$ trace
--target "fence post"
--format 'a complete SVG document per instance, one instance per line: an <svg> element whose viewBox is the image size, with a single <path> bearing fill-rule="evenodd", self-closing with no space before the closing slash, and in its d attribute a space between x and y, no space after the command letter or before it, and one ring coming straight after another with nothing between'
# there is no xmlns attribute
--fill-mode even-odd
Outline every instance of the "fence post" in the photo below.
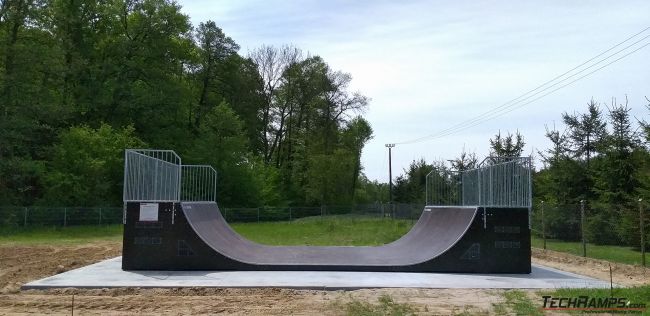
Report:
<svg viewBox="0 0 650 316"><path fill-rule="evenodd" d="M24 207L24 217L23 226L26 227L27 223L27 215L28 211L27 207Z"/></svg>
<svg viewBox="0 0 650 316"><path fill-rule="evenodd" d="M102 219L102 208L99 208L99 225L101 225Z"/></svg>
<svg viewBox="0 0 650 316"><path fill-rule="evenodd" d="M260 220L260 207L258 207L257 210L257 221L259 224Z"/></svg>
<svg viewBox="0 0 650 316"><path fill-rule="evenodd" d="M639 212L640 230L641 256L642 256L641 263L644 268L646 264L645 259L645 240L644 225L644 221L643 204L642 206L643 199L639 197Z"/></svg>
<svg viewBox="0 0 650 316"><path fill-rule="evenodd" d="M64 225L62 226L66 227L67 225L67 208L64 208Z"/></svg>
<svg viewBox="0 0 650 316"><path fill-rule="evenodd" d="M292 221L292 210L290 206L289 209L289 221Z"/></svg>
<svg viewBox="0 0 650 316"><path fill-rule="evenodd" d="M543 249L546 250L547 248L546 236L545 231L545 226L544 207L544 201L541 201L541 213L542 229L543 245Z"/></svg>
<svg viewBox="0 0 650 316"><path fill-rule="evenodd" d="M585 207L585 201L581 199L580 203L581 207L581 230L583 257L586 257L586 249L585 230L585 210L584 205Z"/></svg>

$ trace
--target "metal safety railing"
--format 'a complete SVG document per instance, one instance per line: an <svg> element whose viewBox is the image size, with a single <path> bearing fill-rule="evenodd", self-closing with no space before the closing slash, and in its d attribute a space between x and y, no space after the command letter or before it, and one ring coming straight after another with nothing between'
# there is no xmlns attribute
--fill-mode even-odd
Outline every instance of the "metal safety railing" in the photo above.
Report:
<svg viewBox="0 0 650 316"><path fill-rule="evenodd" d="M477 170L478 192L479 205L483 206L500 207L523 207L530 208L532 205L532 179L531 170L532 166L530 157L502 158L497 160L489 156Z"/></svg>
<svg viewBox="0 0 650 316"><path fill-rule="evenodd" d="M125 149L123 202L170 202L193 201L216 201L217 171L209 165L183 165L180 157L173 150Z"/></svg>
<svg viewBox="0 0 650 316"><path fill-rule="evenodd" d="M180 200L181 172L181 159L174 151L168 150L132 149L125 149L123 201L126 202L144 201L159 202L173 202Z"/></svg>
<svg viewBox="0 0 650 316"><path fill-rule="evenodd" d="M457 171L453 171L446 168L435 168L426 176L426 195L427 205L437 205L441 206L446 205L453 206L466 205L463 201L462 179L463 173Z"/></svg>
<svg viewBox="0 0 650 316"><path fill-rule="evenodd" d="M426 199L427 205L510 207L519 207L530 208L532 204L532 196L531 157L487 157L477 168L461 171L453 171L446 168L436 168L429 173L426 178Z"/></svg>
<svg viewBox="0 0 650 316"><path fill-rule="evenodd" d="M214 168L208 165L183 165L182 168L181 196L180 201L216 201L217 172Z"/></svg>

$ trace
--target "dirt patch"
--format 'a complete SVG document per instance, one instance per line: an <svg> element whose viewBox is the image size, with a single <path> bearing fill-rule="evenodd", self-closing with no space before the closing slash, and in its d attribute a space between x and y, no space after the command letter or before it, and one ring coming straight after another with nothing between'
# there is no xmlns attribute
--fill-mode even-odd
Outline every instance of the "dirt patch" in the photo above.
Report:
<svg viewBox="0 0 650 316"><path fill-rule="evenodd" d="M395 302L408 305L419 314L428 314L447 315L464 312L477 313L489 313L492 309L492 303L502 302L502 290L461 290L453 289L445 290L423 289L368 289L345 292L341 291L292 290L288 289L221 289L186 288L182 289L112 289L80 290L66 289L42 291L24 291L19 294L0 295L0 313L17 314L34 313L69 314L73 307L72 300L74 294L74 313L85 314L119 315L128 314L215 314L220 313L242 315L316 315L314 314L340 315L344 314L346 304L353 301L361 301L375 304L382 295L389 295Z"/></svg>
<svg viewBox="0 0 650 316"><path fill-rule="evenodd" d="M342 315L350 302L367 302L376 305L382 296L389 295L396 303L407 304L419 314L486 314L495 312L495 305L504 302L503 290L449 289L367 289L352 291L329 291L274 289L222 289L200 288L152 289L125 288L113 289L64 289L19 291L20 286L24 283L120 255L122 245L118 242L98 242L72 246L0 246L0 314L70 314L74 295L74 313L96 315L157 314L215 314L219 313L245 315L310 315L317 314ZM607 261L587 259L563 253L533 249L533 262L572 272L607 280L609 275ZM650 282L646 276L650 275L648 269L622 264L612 264L615 282L627 285L638 285ZM524 290L530 298L538 298L538 293Z"/></svg>
<svg viewBox="0 0 650 316"><path fill-rule="evenodd" d="M77 268L109 258L119 256L121 252L121 242L97 242L80 245L72 245L60 246L56 245L0 246L0 293L8 293L17 292L22 284L30 281L60 273Z"/></svg>
<svg viewBox="0 0 650 316"><path fill-rule="evenodd" d="M650 268L619 263L612 263L608 261L590 258L586 258L555 251L532 248L532 262L538 264L547 266L566 271L588 276L599 279L609 281L610 277L609 272L609 266L611 263L612 272L612 278L614 283L628 286L637 286L646 284L650 284Z"/></svg>
<svg viewBox="0 0 650 316"><path fill-rule="evenodd" d="M121 288L115 289L64 289L19 291L20 286L26 282L56 274L120 255L122 245L118 242L98 242L72 246L0 246L0 314L70 314L73 307L73 295L75 313L110 315L139 314L214 314L218 313L246 315L286 315L343 314L348 303L356 301L375 303L384 295L389 295L396 303L407 304L421 314L484 313L492 310L492 304L502 301L502 291L453 289L446 290L430 289L368 289L353 291L325 291L278 289L221 289L199 288L155 289Z"/></svg>

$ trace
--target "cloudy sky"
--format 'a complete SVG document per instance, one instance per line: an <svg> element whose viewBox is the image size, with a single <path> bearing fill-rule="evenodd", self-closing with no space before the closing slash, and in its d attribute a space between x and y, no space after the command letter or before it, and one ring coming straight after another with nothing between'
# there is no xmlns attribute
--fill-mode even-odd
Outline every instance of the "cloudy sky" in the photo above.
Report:
<svg viewBox="0 0 650 316"><path fill-rule="evenodd" d="M263 44L279 45L292 44L308 52L322 56L332 68L350 73L353 77L353 88L373 99L364 115L374 128L374 138L367 144L363 154L364 171L370 179L387 181L388 159L385 143L397 143L433 134L489 111L567 71L650 26L650 1L408 1L241 1L185 0L179 2L194 24L211 19L242 46L242 55ZM633 115L640 118L647 116L645 95L650 98L650 46L641 50L571 85L509 113L468 129L446 136L419 143L399 145L393 150L393 172L398 175L414 159L439 160L454 159L464 148L483 156L488 153L488 139L498 132L518 131L525 136L527 152L545 149L549 145L544 136L545 124L562 129L561 112L583 111L591 98L609 104L614 96L621 103L627 95ZM619 49L650 35L649 29ZM561 86L597 68L597 66L556 86ZM650 36L629 50L650 42Z"/></svg>

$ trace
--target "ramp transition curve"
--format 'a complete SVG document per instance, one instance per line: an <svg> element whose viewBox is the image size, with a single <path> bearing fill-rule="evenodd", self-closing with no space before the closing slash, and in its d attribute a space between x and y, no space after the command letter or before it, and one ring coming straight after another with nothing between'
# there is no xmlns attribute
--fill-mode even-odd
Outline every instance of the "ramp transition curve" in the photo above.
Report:
<svg viewBox="0 0 650 316"><path fill-rule="evenodd" d="M394 242L379 246L268 246L253 242L236 233L222 216L217 203L159 203L158 221L150 222L139 221L140 203L128 203L124 233L123 254L123 269L128 270L325 270L358 271L465 272L500 273L530 273L530 234L527 209L498 209L470 207L427 207L409 232Z"/></svg>

